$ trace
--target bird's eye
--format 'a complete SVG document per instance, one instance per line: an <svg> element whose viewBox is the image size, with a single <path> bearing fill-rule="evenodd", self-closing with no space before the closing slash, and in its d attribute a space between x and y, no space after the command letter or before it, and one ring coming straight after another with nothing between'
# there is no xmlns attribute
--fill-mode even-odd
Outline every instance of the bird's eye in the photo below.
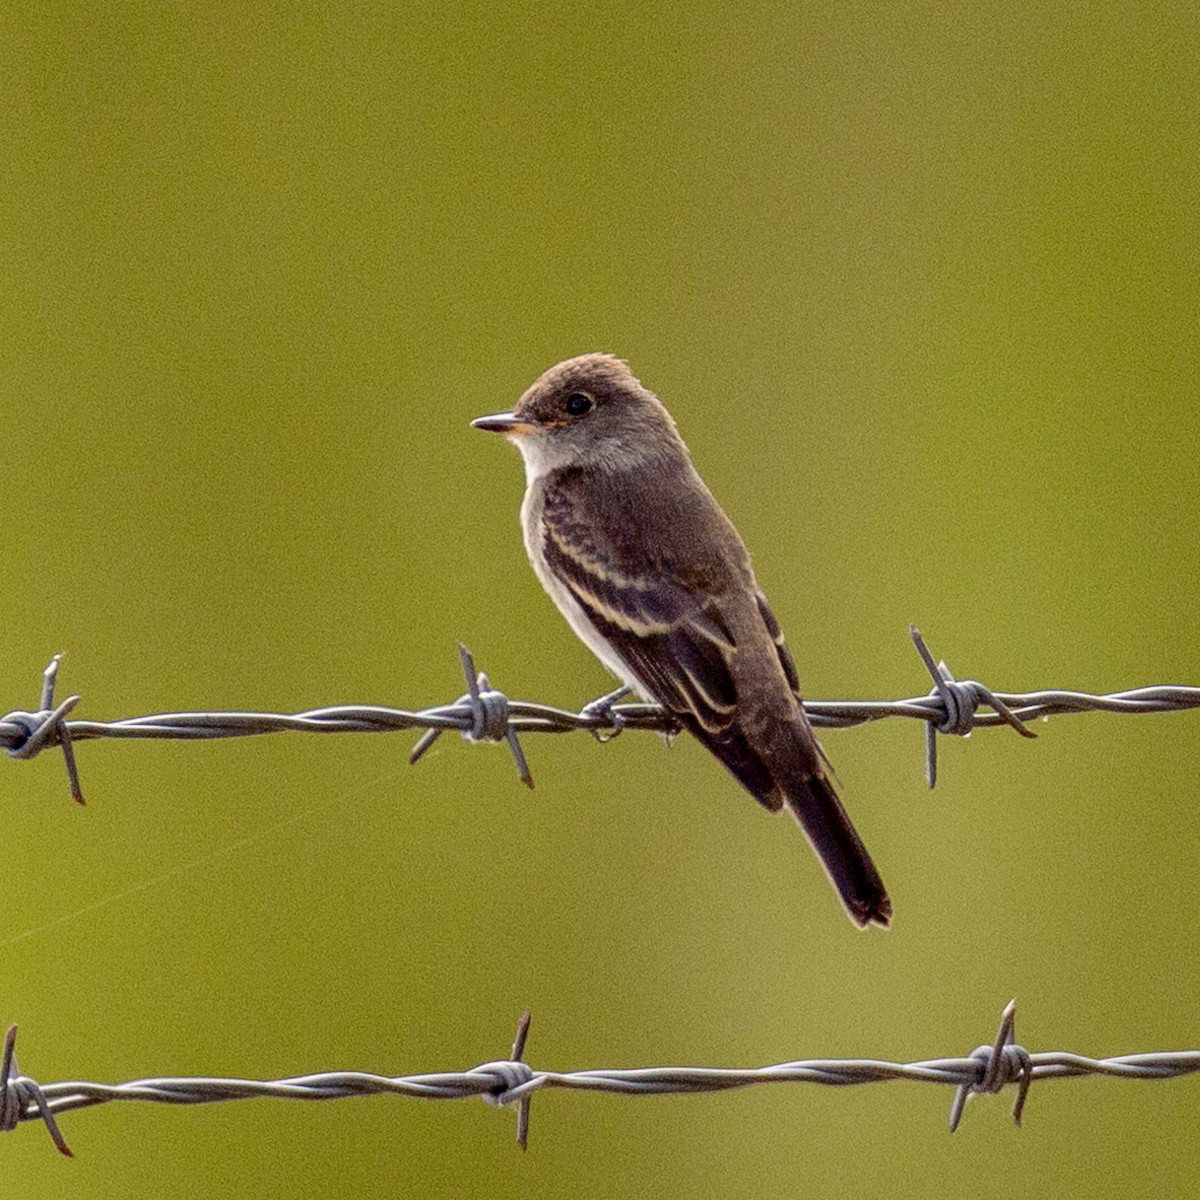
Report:
<svg viewBox="0 0 1200 1200"><path fill-rule="evenodd" d="M582 393L573 393L566 398L565 407L568 414L572 416L581 416L591 410L594 403L591 397Z"/></svg>

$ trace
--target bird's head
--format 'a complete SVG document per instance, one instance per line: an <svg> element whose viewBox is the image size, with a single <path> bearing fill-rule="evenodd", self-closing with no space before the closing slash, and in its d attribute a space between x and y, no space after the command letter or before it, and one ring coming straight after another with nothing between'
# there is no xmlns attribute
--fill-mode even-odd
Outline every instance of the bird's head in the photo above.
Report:
<svg viewBox="0 0 1200 1200"><path fill-rule="evenodd" d="M556 468L598 466L613 470L623 470L686 452L672 419L657 397L640 383L623 360L605 353L592 353L562 361L541 375L520 398L512 411L478 418L471 423L475 428L504 434L521 450L531 480Z"/></svg>

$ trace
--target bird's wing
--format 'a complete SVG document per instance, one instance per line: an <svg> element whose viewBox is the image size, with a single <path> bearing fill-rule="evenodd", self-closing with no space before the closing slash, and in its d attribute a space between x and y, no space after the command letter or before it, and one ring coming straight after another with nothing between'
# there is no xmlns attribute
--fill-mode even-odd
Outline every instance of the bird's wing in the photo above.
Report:
<svg viewBox="0 0 1200 1200"><path fill-rule="evenodd" d="M829 774L836 777L832 764L812 729L804 712L799 681L793 658L782 631L762 591L756 591L756 598L759 612L774 643L783 672L792 691L801 707L803 737L809 745L810 751L819 757Z"/></svg>
<svg viewBox="0 0 1200 1200"><path fill-rule="evenodd" d="M712 596L667 577L634 576L566 538L551 520L544 523L542 549L547 565L568 590L593 625L628 666L632 675L649 689L654 699L677 716L688 717L708 734L719 734L733 722L737 697L728 657L735 650L733 637Z"/></svg>
<svg viewBox="0 0 1200 1200"><path fill-rule="evenodd" d="M800 694L800 685L794 661L779 624L772 611L764 594L759 589L755 594L759 612L775 645L780 663L789 686L799 700Z"/></svg>

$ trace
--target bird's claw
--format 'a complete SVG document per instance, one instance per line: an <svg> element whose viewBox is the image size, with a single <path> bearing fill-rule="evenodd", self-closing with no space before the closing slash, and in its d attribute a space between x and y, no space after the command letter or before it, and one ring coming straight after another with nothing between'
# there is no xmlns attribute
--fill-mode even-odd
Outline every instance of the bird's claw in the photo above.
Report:
<svg viewBox="0 0 1200 1200"><path fill-rule="evenodd" d="M612 740L622 732L626 725L626 718L614 707L617 702L631 694L630 687L622 687L584 705L579 714L587 718L601 720L610 724L612 729L596 728L588 728L595 740L603 744Z"/></svg>

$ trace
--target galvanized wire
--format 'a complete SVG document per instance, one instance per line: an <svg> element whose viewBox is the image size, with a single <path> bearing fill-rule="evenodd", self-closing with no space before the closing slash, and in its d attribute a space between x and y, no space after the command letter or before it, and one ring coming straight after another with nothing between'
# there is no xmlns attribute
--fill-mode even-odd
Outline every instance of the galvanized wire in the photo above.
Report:
<svg viewBox="0 0 1200 1200"><path fill-rule="evenodd" d="M229 711L168 713L111 721L67 720L81 698L75 694L55 706L54 692L61 656L56 655L44 672L39 707L33 712L13 711L0 719L0 747L12 758L30 758L50 746L63 751L73 798L83 803L72 743L93 738L211 739L254 736L288 731L310 733L377 733L416 729L426 730L409 759L415 763L441 733L454 730L471 742L507 742L523 783L534 786L518 735L526 733L567 733L584 729L603 741L629 730L656 731L669 737L679 730L671 714L654 704L614 704L611 696L573 711L542 704L514 701L490 686L487 676L476 672L470 652L458 647L468 691L451 704L414 710L358 705L324 707L291 714ZM1200 707L1200 687L1157 685L1098 695L1058 689L1019 693L997 692L974 680L956 680L944 662L935 662L918 630L909 631L935 686L929 694L891 701L804 701L811 723L819 728L848 728L891 717L913 718L925 723L927 780L932 788L937 779L936 735L966 736L975 729L1007 725L1029 739L1036 736L1026 723L1038 717L1093 711L1126 714L1177 712Z"/></svg>
<svg viewBox="0 0 1200 1200"><path fill-rule="evenodd" d="M958 1127L966 1101L973 1094L998 1093L1009 1083L1017 1088L1011 1116L1019 1125L1031 1085L1039 1081L1091 1075L1158 1081L1200 1072L1200 1050L1135 1054L1100 1059L1064 1052L1030 1052L1015 1042L1015 1001L1004 1009L996 1038L965 1056L898 1063L875 1059L827 1059L794 1061L752 1068L664 1067L556 1072L535 1069L523 1060L530 1014L522 1015L510 1057L463 1070L392 1077L363 1071L332 1071L274 1080L199 1077L158 1077L113 1084L72 1081L40 1085L17 1071L14 1050L16 1027L10 1027L0 1081L0 1129L13 1129L21 1121L43 1120L60 1152L70 1155L55 1115L119 1100L188 1105L255 1098L294 1100L328 1100L384 1094L435 1100L481 1097L492 1105L517 1106L517 1140L524 1149L528 1136L531 1098L541 1089L558 1088L632 1096L710 1093L769 1083L804 1083L845 1086L901 1080L955 1087L949 1121L951 1133Z"/></svg>
<svg viewBox="0 0 1200 1200"><path fill-rule="evenodd" d="M55 1115L119 1099L191 1105L256 1097L321 1100L386 1093L440 1100L480 1096L492 1104L517 1106L519 1143L525 1146L532 1094L544 1088L661 1095L719 1091L765 1083L812 1083L841 1086L898 1080L948 1084L956 1089L949 1123L955 1129L969 1095L1018 1087L1012 1116L1018 1123L1032 1082L1091 1074L1159 1080L1200 1072L1200 1050L1149 1053L1099 1059L1064 1052L1029 1052L1014 1042L1014 1005L1007 1006L996 1039L967 1056L902 1063L871 1059L797 1061L746 1069L679 1067L560 1072L536 1071L523 1061L529 1014L523 1016L510 1057L463 1071L393 1077L358 1071L335 1071L269 1081L222 1078L151 1078L116 1084L69 1082L42 1085L17 1070L14 1027L10 1028L0 1068L0 1131L34 1118L44 1121L59 1151L70 1154ZM62 750L73 797L84 802L72 743L97 737L195 739L242 737L281 732L348 733L425 730L409 758L415 763L441 733L454 729L471 742L507 742L524 783L533 785L518 734L585 730L605 741L627 730L652 730L671 737L679 728L670 714L654 704L615 704L618 692L575 711L510 700L477 671L469 651L459 646L468 691L452 704L414 710L355 705L319 708L298 713L222 712L169 713L107 722L68 719L80 696L53 703L60 655L45 669L37 710L11 712L0 719L0 747L12 758L31 758L50 746ZM936 782L936 734L965 736L974 729L1008 725L1027 738L1035 736L1026 723L1035 718L1076 712L1157 713L1200 708L1200 687L1161 685L1099 695L1058 689L1019 693L995 692L975 680L957 681L943 662L935 662L917 629L909 631L935 686L929 694L895 701L805 701L805 709L816 728L847 728L898 715L925 723L928 783Z"/></svg>

